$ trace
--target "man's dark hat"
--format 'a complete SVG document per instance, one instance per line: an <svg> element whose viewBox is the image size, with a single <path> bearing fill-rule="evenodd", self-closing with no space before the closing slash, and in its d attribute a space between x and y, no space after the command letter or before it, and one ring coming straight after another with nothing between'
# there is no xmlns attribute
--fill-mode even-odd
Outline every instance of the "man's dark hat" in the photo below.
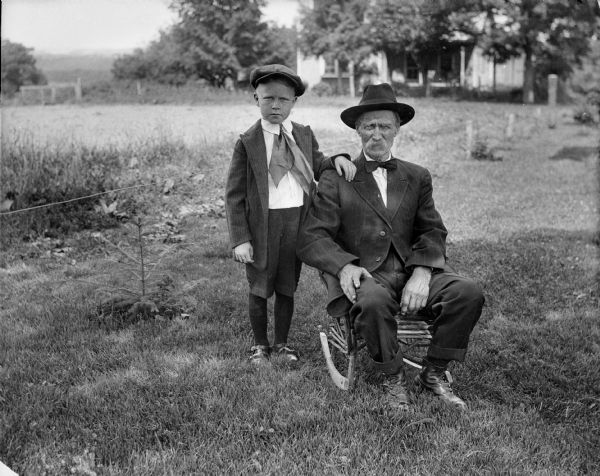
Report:
<svg viewBox="0 0 600 476"><path fill-rule="evenodd" d="M285 65L277 64L271 64L267 65L261 66L252 71L250 75L250 84L255 89L262 82L263 82L269 78L282 77L292 84L294 88L296 96L301 96L305 91L305 87L300 77L291 69Z"/></svg>
<svg viewBox="0 0 600 476"><path fill-rule="evenodd" d="M415 111L411 106L397 101L391 85L387 83L376 85L369 85L365 87L362 98L358 105L345 109L341 114L342 121L348 126L354 129L356 121L360 115L368 111L383 110L395 111L399 114L401 121L401 125L404 125L414 117Z"/></svg>

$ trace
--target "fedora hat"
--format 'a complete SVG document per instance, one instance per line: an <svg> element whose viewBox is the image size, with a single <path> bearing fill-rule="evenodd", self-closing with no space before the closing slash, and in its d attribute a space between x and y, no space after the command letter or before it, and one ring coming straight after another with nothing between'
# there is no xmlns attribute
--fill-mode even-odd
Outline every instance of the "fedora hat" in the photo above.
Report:
<svg viewBox="0 0 600 476"><path fill-rule="evenodd" d="M293 86L296 96L301 96L305 91L305 87L300 77L291 69L285 65L277 64L270 64L258 67L253 70L250 75L250 84L255 89L261 82L265 82L268 78L282 77Z"/></svg>
<svg viewBox="0 0 600 476"><path fill-rule="evenodd" d="M341 112L341 120L348 126L354 129L356 121L360 115L366 112L380 110L387 110L394 111L399 114L401 121L401 125L404 125L414 117L415 111L411 106L397 101L391 85L387 83L376 85L369 85L365 87L362 98L357 106L350 107Z"/></svg>

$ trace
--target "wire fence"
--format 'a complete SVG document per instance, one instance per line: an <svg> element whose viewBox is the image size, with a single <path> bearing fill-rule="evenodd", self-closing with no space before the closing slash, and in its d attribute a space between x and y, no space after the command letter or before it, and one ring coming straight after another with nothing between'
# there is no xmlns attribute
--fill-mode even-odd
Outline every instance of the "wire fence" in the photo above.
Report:
<svg viewBox="0 0 600 476"><path fill-rule="evenodd" d="M66 200L48 203L20 209L0 212L0 217L13 215L39 209L51 207L84 200L110 194L157 185L156 183L147 183L128 186L73 198ZM465 148L470 148L472 144L470 143L474 138L473 136L485 131L503 135L512 134L515 119L514 115L509 115L506 129L499 129L497 125L483 124L485 125L478 124L473 121L466 121ZM425 131L411 134L418 137L426 137L434 134L440 135L465 132L465 124L452 124L430 131ZM327 154L338 154L342 152L344 147L352 146L355 148L359 145L357 139L339 142L334 146L325 147L322 152L331 151ZM539 112L536 112L536 117L533 118L536 126L539 124ZM207 171L216 170L222 167L219 166L214 166Z"/></svg>
<svg viewBox="0 0 600 476"><path fill-rule="evenodd" d="M0 212L0 217L13 215L39 209L51 207L98 197L114 193L158 185L156 182L150 183L133 185L104 191L60 201L43 204L19 209ZM336 144L336 154L339 153L339 148L349 145L356 145L355 141L349 141L351 140ZM214 167L208 170L215 170L221 167ZM164 180L169 180L169 178L165 178ZM332 155L335 152L331 152ZM324 149L328 150L329 148Z"/></svg>

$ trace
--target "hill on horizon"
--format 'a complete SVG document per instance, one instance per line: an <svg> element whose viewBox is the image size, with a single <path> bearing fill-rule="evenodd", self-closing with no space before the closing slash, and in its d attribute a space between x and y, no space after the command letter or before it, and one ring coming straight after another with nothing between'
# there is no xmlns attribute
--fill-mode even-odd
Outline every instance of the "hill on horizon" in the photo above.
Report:
<svg viewBox="0 0 600 476"><path fill-rule="evenodd" d="M83 82L94 82L112 79L111 69L114 61L121 53L73 53L67 54L33 53L36 60L36 65L44 74L49 82L74 82L80 77Z"/></svg>

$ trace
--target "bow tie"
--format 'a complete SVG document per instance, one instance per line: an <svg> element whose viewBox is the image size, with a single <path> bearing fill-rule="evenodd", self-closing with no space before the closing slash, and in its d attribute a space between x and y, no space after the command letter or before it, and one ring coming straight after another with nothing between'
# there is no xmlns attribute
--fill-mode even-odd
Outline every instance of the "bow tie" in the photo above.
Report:
<svg viewBox="0 0 600 476"><path fill-rule="evenodd" d="M374 161L366 161L365 164L367 172L371 173L375 171L378 167L390 170L394 170L397 168L397 164L394 159L390 159L390 160L382 162Z"/></svg>

